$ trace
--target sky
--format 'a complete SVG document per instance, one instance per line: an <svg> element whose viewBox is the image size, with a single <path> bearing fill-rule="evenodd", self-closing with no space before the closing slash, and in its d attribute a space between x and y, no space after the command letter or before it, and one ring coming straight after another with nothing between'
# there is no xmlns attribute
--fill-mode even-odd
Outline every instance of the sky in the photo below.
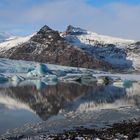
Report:
<svg viewBox="0 0 140 140"><path fill-rule="evenodd" d="M107 35L129 39L140 40L140 27L139 29L140 21L140 0L0 0L0 32L9 32L15 35L19 35L24 36L30 34L39 30L42 26L47 25L56 30L64 31L69 24L74 26L83 28L100 34Z"/></svg>

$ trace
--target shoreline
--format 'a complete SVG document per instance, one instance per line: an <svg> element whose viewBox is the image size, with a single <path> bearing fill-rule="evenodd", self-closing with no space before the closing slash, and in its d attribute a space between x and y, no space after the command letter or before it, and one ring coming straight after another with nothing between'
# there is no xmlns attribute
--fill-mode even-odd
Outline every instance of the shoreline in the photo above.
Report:
<svg viewBox="0 0 140 140"><path fill-rule="evenodd" d="M64 131L61 133L49 133L47 129L47 131L41 131L34 134L20 134L12 137L12 136L1 138L1 140L63 140L67 139L71 140L84 140L88 139L99 140L114 140L112 139L121 140L139 140L140 138L140 119L136 120L135 119L128 121L124 121L116 123L115 123L111 126L104 128L99 129L93 128L93 129L91 128L79 127L72 130L68 130Z"/></svg>

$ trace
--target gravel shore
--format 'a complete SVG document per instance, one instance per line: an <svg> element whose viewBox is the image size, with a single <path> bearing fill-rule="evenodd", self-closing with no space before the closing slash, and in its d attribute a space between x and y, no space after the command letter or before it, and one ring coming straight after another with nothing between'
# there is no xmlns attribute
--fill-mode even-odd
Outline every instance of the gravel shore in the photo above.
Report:
<svg viewBox="0 0 140 140"><path fill-rule="evenodd" d="M15 137L9 137L1 139L3 140L140 140L140 120L136 120L138 121L131 121L127 122L125 121L118 123L113 124L111 127L107 128L103 128L98 130L99 129L90 129L82 127L78 128L76 128L75 130L67 131L62 132L64 133L54 134L49 134L49 133L44 131L44 132L37 133L33 135L19 135Z"/></svg>

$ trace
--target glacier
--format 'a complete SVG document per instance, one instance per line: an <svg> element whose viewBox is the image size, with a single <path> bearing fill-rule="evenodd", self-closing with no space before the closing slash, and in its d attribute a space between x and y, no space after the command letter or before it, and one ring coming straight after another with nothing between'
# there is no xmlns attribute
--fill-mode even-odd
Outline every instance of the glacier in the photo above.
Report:
<svg viewBox="0 0 140 140"><path fill-rule="evenodd" d="M73 82L74 83L78 83L80 82L82 84L89 85L93 83L101 84L102 85L107 84L111 84L114 86L119 87L126 88L130 86L132 81L140 81L140 75L138 74L123 74L113 73L102 71L90 69L73 67L61 66L60 65L46 64L36 62L19 60L13 60L1 58L0 61L0 74L1 72L0 79L0 87L16 86L31 85L35 85L38 90L48 85L55 85L59 82L64 82L69 83Z"/></svg>

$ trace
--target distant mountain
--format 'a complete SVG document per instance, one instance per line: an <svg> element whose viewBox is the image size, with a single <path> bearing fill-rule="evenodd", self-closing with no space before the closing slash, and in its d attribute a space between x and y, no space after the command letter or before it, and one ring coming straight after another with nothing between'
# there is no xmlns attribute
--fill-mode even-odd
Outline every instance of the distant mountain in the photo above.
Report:
<svg viewBox="0 0 140 140"><path fill-rule="evenodd" d="M5 32L0 32L0 43L11 39L15 37L9 33Z"/></svg>
<svg viewBox="0 0 140 140"><path fill-rule="evenodd" d="M83 50L87 53L97 58L98 60L106 62L112 65L115 69L128 70L139 70L140 68L140 42L134 41L135 40L130 40L118 38L108 36L100 35L96 33L84 30L83 29L71 26L68 26L66 31L61 34L66 41L71 44L74 45Z"/></svg>
<svg viewBox="0 0 140 140"><path fill-rule="evenodd" d="M107 69L112 68L111 65L105 62L99 60L95 57L88 54L84 51L76 46L69 43L62 37L60 35L58 31L55 31L48 27L49 26L44 26L35 34L31 37L29 37L27 41L17 44L15 42L14 46L13 43L9 42L8 44L11 43L7 50L7 45L0 44L0 50L1 48L0 56L3 57L14 59L18 59L35 61L47 63L63 65L70 66L79 67L94 68L98 68L103 69L101 68ZM16 40L13 41L16 42Z"/></svg>
<svg viewBox="0 0 140 140"><path fill-rule="evenodd" d="M4 57L14 59L18 59L36 61L47 63L57 64L62 65L78 67L93 68L105 70L140 70L140 42L118 38L101 35L80 28L69 25L65 31L61 33L52 29L45 25L45 26L41 28L38 32L30 36L22 38L16 38L12 40L0 43L0 57Z"/></svg>

